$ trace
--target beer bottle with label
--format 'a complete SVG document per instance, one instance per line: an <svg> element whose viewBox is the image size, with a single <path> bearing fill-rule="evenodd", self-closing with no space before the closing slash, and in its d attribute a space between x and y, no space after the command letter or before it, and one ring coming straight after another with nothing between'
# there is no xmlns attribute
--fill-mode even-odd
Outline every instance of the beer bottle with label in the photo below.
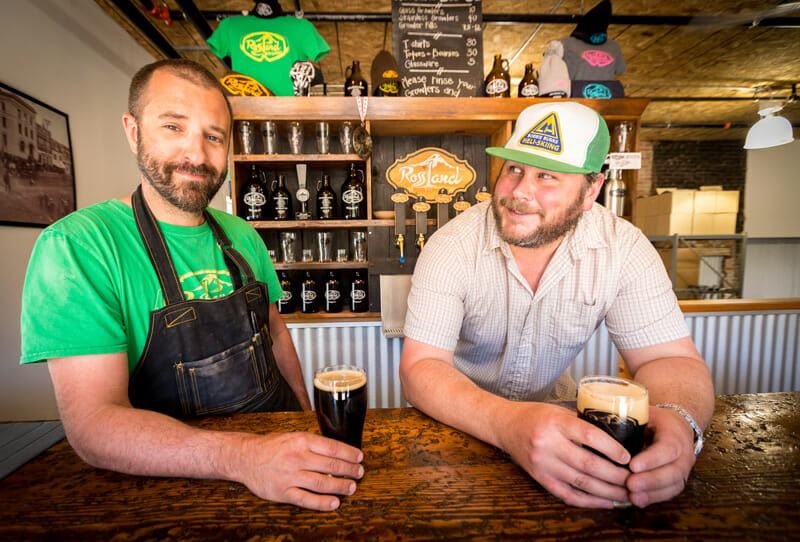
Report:
<svg viewBox="0 0 800 542"><path fill-rule="evenodd" d="M350 65L346 70L346 77L344 89L345 96L368 96L368 84L361 72L360 63L358 60L354 60L351 67Z"/></svg>
<svg viewBox="0 0 800 542"><path fill-rule="evenodd" d="M322 180L317 182L316 210L317 214L317 219L321 220L332 219L336 219L336 196L330 185L329 175L323 174Z"/></svg>
<svg viewBox="0 0 800 542"><path fill-rule="evenodd" d="M500 53L494 54L494 61L492 69L487 76L485 80L485 95L488 97L510 97L510 77L508 71L508 62L502 59Z"/></svg>
<svg viewBox="0 0 800 542"><path fill-rule="evenodd" d="M278 312L281 314L289 314L295 312L296 308L295 306L294 289L293 283L286 271L280 271L279 276L281 289L283 293L282 297L278 300L277 304Z"/></svg>
<svg viewBox="0 0 800 542"><path fill-rule="evenodd" d="M350 295L351 301L351 312L367 312L369 308L367 287L367 283L361 276L361 271L355 271L351 286L351 291Z"/></svg>
<svg viewBox="0 0 800 542"><path fill-rule="evenodd" d="M274 220L291 220L293 215L293 205L290 192L286 189L285 184L284 175L278 174L277 187L273 189L271 196L272 216ZM272 181L274 186L276 181Z"/></svg>
<svg viewBox="0 0 800 542"><path fill-rule="evenodd" d="M319 304L317 296L316 282L311 275L310 271L305 271L305 278L301 285L301 309L302 313L315 313L319 312Z"/></svg>
<svg viewBox="0 0 800 542"><path fill-rule="evenodd" d="M251 169L249 177L243 188L242 199L245 220L252 221L258 221L266 219L267 200L265 189L260 180L256 164L251 164Z"/></svg>
<svg viewBox="0 0 800 542"><path fill-rule="evenodd" d="M342 188L342 194L341 194L343 217L346 220L361 220L366 219L366 190L364 182L361 179L360 172L356 171L355 164L351 162L349 170L348 177Z"/></svg>
<svg viewBox="0 0 800 542"><path fill-rule="evenodd" d="M518 97L532 98L537 96L539 94L538 79L536 71L533 67L533 64L528 63L525 67L525 72L518 88Z"/></svg>
<svg viewBox="0 0 800 542"><path fill-rule="evenodd" d="M324 307L326 312L331 313L338 313L342 311L342 294L340 281L338 280L334 271L329 271L327 280L324 287Z"/></svg>

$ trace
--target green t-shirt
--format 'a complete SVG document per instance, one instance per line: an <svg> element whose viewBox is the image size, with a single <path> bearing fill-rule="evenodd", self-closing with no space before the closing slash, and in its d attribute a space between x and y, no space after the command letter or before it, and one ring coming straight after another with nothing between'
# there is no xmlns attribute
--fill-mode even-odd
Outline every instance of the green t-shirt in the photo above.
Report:
<svg viewBox="0 0 800 542"><path fill-rule="evenodd" d="M220 58L231 57L232 69L257 80L271 90L278 96L294 96L294 91L290 71L294 62L307 60L318 61L329 52L330 48L309 21L286 15L268 19L251 16L238 16L223 19L207 41L212 52Z"/></svg>
<svg viewBox="0 0 800 542"><path fill-rule="evenodd" d="M137 366L148 332L150 312L164 306L161 288L135 224L132 209L119 200L111 200L79 210L45 229L35 244L28 268L23 291L21 319L22 352L21 363L31 363L57 357L127 352L130 372ZM187 299L211 299L225 296L233 292L233 284L222 254L207 223L196 227L183 227L159 223ZM208 209L251 267L257 280L267 284L271 303L277 301L282 295L279 281L260 235L242 219L214 209Z"/></svg>

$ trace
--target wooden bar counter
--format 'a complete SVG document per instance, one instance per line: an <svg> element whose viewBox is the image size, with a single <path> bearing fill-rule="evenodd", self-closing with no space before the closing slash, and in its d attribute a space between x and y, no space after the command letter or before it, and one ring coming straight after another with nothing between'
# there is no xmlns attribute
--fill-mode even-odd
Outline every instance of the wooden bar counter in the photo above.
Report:
<svg viewBox="0 0 800 542"><path fill-rule="evenodd" d="M555 499L498 450L431 419L414 409L369 410L364 441L366 473L355 495L344 498L338 511L323 513L260 500L239 484L215 481L136 477L92 468L80 460L65 440L58 443L0 482L0 540L439 540L462 539L591 540L799 540L800 535L800 392L718 396L714 418L703 450L683 494L671 501L643 509L589 510L570 507ZM241 415L203 420L198 425L215 429L260 432L304 430L318 432L313 412Z"/></svg>

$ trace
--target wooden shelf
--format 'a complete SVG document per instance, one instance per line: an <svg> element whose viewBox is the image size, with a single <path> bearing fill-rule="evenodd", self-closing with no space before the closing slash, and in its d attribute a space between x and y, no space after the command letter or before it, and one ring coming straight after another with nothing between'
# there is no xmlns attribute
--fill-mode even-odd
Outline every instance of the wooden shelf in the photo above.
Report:
<svg viewBox="0 0 800 542"><path fill-rule="evenodd" d="M233 154L232 158L234 162L251 162L288 163L292 164L299 163L315 163L335 165L345 165L352 162L362 163L366 161L357 154Z"/></svg>
<svg viewBox="0 0 800 542"><path fill-rule="evenodd" d="M367 220L319 220L297 221L251 221L249 222L256 230L276 230L299 229L362 229L370 227L394 227L394 219L371 219ZM406 219L406 226L414 226L416 223L414 219ZM436 226L436 219L427 219L428 226Z"/></svg>
<svg viewBox="0 0 800 542"><path fill-rule="evenodd" d="M351 261L345 262L338 262L334 261L330 262L320 262L315 262L273 263L275 269L279 271L304 270L325 270L348 269L364 269L368 268L368 261L360 262Z"/></svg>
<svg viewBox="0 0 800 542"><path fill-rule="evenodd" d="M490 135L504 128L507 123L515 121L518 115L525 107L536 103L559 100L543 98L447 98L369 97L367 115L371 136L394 135ZM235 119L284 121L295 120L360 121L356 100L352 97L334 96L314 96L310 97L230 97ZM627 120L640 117L650 100L625 98L613 100L591 99L577 99L573 100L593 108L607 120Z"/></svg>
<svg viewBox="0 0 800 542"><path fill-rule="evenodd" d="M340 313L327 313L321 310L320 312L308 314L298 311L291 314L281 315L286 324L293 323L332 322L348 322L371 321L380 320L380 313L376 312L353 313L347 307Z"/></svg>

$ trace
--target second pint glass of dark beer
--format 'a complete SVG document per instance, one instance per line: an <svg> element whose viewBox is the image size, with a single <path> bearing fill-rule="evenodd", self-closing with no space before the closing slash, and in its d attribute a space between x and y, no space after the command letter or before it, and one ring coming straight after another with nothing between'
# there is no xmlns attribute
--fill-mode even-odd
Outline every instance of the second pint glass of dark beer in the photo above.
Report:
<svg viewBox="0 0 800 542"><path fill-rule="evenodd" d="M315 372L314 383L314 397L316 414L321 431L324 436L344 442L354 447L361 448L362 436L367 406L367 382L365 370L360 367L349 365L334 365L321 368Z"/></svg>
<svg viewBox="0 0 800 542"><path fill-rule="evenodd" d="M577 405L578 416L583 419L602 429L621 443L632 456L640 452L644 445L644 436L649 417L649 404L648 391L644 386L627 379L609 376L585 376L579 382Z"/></svg>

